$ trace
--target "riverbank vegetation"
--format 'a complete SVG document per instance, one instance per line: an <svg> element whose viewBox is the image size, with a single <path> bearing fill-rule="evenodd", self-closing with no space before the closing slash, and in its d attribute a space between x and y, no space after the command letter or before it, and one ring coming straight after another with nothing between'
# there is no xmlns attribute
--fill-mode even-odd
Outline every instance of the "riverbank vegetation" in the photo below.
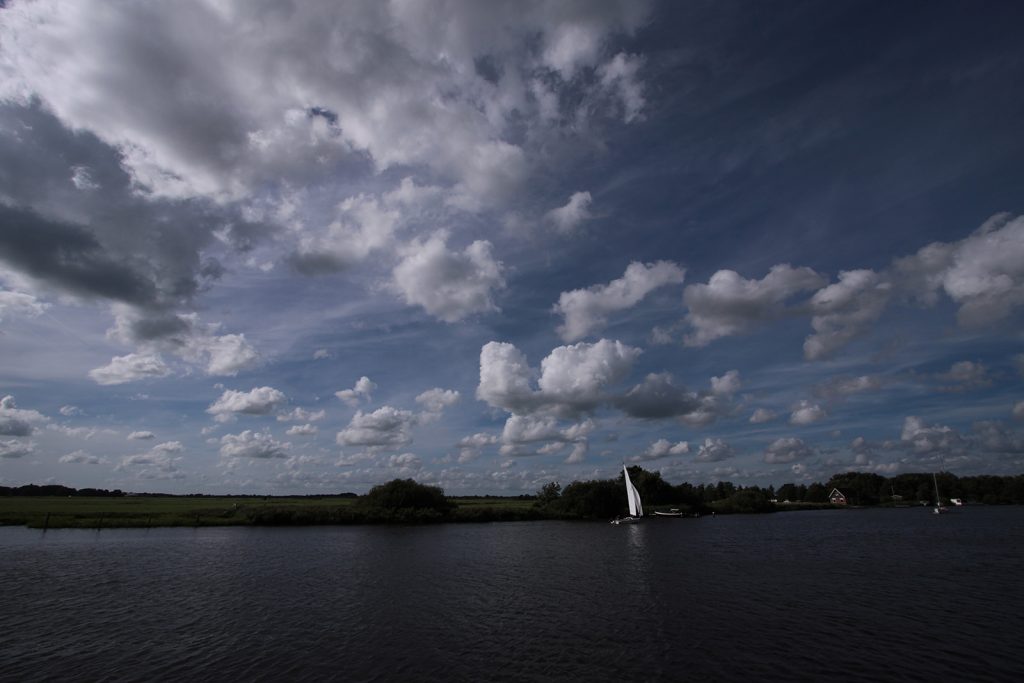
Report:
<svg viewBox="0 0 1024 683"><path fill-rule="evenodd" d="M174 495L73 488L57 485L0 486L0 525L24 525L34 528L89 528L177 526L375 524L518 521L549 519L574 520L611 519L625 512L622 474L615 479L572 482L563 488L558 482L549 482L533 495L449 497L440 488L401 478L375 487L365 495L251 496ZM631 481L638 488L647 511L675 509L692 516L711 514L754 513L834 507L828 499L833 488L843 492L849 506L904 506L934 503L934 485L931 473L903 474L890 478L875 474L851 472L834 475L826 483L786 484L779 487L737 486L727 481L710 484L670 484L658 473L635 466L629 468ZM1024 476L958 476L944 472L937 475L942 498L959 498L970 504L1024 504Z"/></svg>

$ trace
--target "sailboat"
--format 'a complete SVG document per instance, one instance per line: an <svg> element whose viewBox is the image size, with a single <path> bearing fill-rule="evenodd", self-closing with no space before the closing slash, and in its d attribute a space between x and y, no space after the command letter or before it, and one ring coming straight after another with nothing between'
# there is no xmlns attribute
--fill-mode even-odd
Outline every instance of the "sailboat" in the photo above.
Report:
<svg viewBox="0 0 1024 683"><path fill-rule="evenodd" d="M933 509L933 514L942 514L948 512L948 508L942 505L940 500L936 474L933 471L933 481L935 488L936 503Z"/></svg>
<svg viewBox="0 0 1024 683"><path fill-rule="evenodd" d="M643 510L639 492L632 483L625 465L623 463L623 468L629 514L628 516L618 518L612 521L613 524L627 524L638 523L643 516Z"/></svg>

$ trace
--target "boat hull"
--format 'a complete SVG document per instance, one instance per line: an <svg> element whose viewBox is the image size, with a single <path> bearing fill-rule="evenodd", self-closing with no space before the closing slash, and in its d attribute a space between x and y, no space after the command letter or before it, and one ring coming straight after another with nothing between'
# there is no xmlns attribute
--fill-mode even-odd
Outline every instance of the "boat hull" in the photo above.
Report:
<svg viewBox="0 0 1024 683"><path fill-rule="evenodd" d="M616 525L625 524L635 524L640 522L640 518L638 517L627 516L613 520L611 523Z"/></svg>

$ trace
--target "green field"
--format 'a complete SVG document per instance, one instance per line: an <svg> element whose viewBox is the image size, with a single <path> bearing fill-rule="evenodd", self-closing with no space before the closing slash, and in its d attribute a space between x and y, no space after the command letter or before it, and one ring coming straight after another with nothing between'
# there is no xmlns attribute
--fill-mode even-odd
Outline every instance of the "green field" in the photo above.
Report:
<svg viewBox="0 0 1024 683"><path fill-rule="evenodd" d="M84 496L54 497L0 496L0 525L23 525L33 528L100 528L176 526L214 526L268 524L329 524L432 521L408 516L382 519L378 516L362 514L353 506L357 499L350 497L135 497L88 497ZM487 497L483 498L451 498L457 507L450 521L491 521L532 518L533 500Z"/></svg>

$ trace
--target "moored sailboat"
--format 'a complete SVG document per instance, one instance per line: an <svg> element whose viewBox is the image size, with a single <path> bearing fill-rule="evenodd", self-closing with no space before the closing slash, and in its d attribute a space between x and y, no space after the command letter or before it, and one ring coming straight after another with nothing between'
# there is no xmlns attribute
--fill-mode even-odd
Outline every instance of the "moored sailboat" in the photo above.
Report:
<svg viewBox="0 0 1024 683"><path fill-rule="evenodd" d="M933 514L942 514L948 512L948 508L942 505L940 497L936 474L933 471L933 481L935 488L935 498L936 496L935 506L933 509Z"/></svg>

